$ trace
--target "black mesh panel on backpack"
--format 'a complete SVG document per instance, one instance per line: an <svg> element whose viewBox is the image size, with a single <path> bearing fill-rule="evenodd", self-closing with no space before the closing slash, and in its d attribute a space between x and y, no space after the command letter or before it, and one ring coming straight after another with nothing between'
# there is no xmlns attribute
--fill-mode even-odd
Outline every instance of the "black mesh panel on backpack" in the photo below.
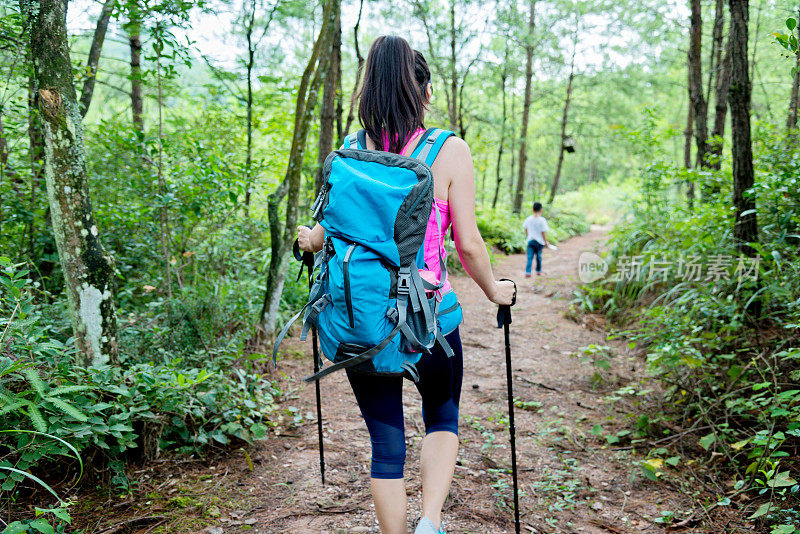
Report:
<svg viewBox="0 0 800 534"><path fill-rule="evenodd" d="M433 177L428 169L426 179L422 179L412 190L401 205L395 221L394 238L397 245L401 266L408 266L414 263L417 254L424 241L428 221L431 211L433 199Z"/></svg>

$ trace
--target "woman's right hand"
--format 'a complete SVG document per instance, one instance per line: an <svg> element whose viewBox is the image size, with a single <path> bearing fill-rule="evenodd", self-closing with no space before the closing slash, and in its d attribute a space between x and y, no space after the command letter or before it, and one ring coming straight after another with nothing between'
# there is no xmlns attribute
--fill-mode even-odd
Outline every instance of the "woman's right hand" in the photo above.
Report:
<svg viewBox="0 0 800 534"><path fill-rule="evenodd" d="M502 280L498 281L495 281L491 294L487 296L491 302L500 305L510 305L513 301L515 290L515 286L513 282L509 280Z"/></svg>
<svg viewBox="0 0 800 534"><path fill-rule="evenodd" d="M311 235L312 229L306 226L297 226L298 234L297 240L300 250L308 252L314 252L311 242Z"/></svg>

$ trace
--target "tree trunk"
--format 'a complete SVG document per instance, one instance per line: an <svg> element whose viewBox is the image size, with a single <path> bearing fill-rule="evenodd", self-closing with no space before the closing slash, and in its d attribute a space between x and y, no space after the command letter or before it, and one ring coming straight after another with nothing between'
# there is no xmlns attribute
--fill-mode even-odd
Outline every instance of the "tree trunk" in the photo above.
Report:
<svg viewBox="0 0 800 534"><path fill-rule="evenodd" d="M687 93L688 97L687 104L687 118L686 127L684 131L684 165L686 169L692 169L692 142L694 123L694 110L691 97L691 71L687 58ZM692 180L688 180L686 196L687 200L687 206L690 211L694 209L695 189L695 185Z"/></svg>
<svg viewBox="0 0 800 534"><path fill-rule="evenodd" d="M506 83L508 72L508 61L509 51L508 42L506 42L503 67L501 74L502 113L501 126L501 133L497 156L496 169L496 181L492 205L492 209L496 208L500 188L502 181L502 158L504 149L506 130L507 105L506 90Z"/></svg>
<svg viewBox="0 0 800 534"><path fill-rule="evenodd" d="M318 67L321 54L330 48L330 29L335 23L334 14L339 11L340 0L326 0L323 10L323 23L313 48L311 56L302 76L297 98L294 120L294 130L288 165L284 180L268 198L268 216L270 225L271 245L271 255L265 295L260 317L260 325L263 333L269 336L273 335L283 287L285 282L286 254L296 232L298 199L301 185L302 166L310 123L313 116L322 79L322 69ZM285 225L281 225L279 219L279 205L286 197L286 208Z"/></svg>
<svg viewBox="0 0 800 534"><path fill-rule="evenodd" d="M256 2L253 0L249 17L245 31L248 50L248 58L246 66L247 84L246 107L246 122L247 136L245 170L246 186L244 206L245 217L249 217L249 210L253 186L252 175L253 126L253 92L252 75L254 67L255 49L253 41L253 34L255 22L256 8Z"/></svg>
<svg viewBox="0 0 800 534"><path fill-rule="evenodd" d="M731 49L731 77L728 102L730 107L732 127L733 177L733 202L735 217L733 233L737 248L741 253L751 257L756 256L756 250L749 244L757 241L757 223L755 198L747 192L754 185L754 176L751 140L750 109L751 87L749 77L747 49L748 45L748 0L729 0L731 15L730 43Z"/></svg>
<svg viewBox="0 0 800 534"><path fill-rule="evenodd" d="M28 120L29 156L31 171L30 191L28 208L29 214L28 226L26 230L28 254L30 258L35 258L36 208L37 193L44 178L44 165L45 143L43 136L40 112L40 99L39 94L36 90L37 84L34 73L29 80L28 97Z"/></svg>
<svg viewBox="0 0 800 534"><path fill-rule="evenodd" d="M318 167L314 178L315 196L322 186L324 161L333 148L335 120L338 69L340 64L341 44L341 16L340 9L336 8L334 15L334 24L331 28L331 34L327 39L333 45L322 53L328 56L327 61L321 61L321 66L326 66L321 109L320 114L320 131L318 147Z"/></svg>
<svg viewBox="0 0 800 534"><path fill-rule="evenodd" d="M4 180L7 174L11 174L8 171L8 167L9 153L8 144L2 122L2 113L0 110L0 183Z"/></svg>
<svg viewBox="0 0 800 534"><path fill-rule="evenodd" d="M92 98L95 85L99 61L104 40L110 19L116 4L116 0L106 0L104 4L99 18L97 22L86 65L87 73L80 96L81 116L84 117L88 111Z"/></svg>
<svg viewBox="0 0 800 534"><path fill-rule="evenodd" d="M712 46L709 57L709 69L706 96L706 102L708 106L711 101L711 93L714 79L719 76L721 61L721 52L723 36L723 31L725 19L724 12L724 0L716 0L715 7L715 15L712 33Z"/></svg>
<svg viewBox="0 0 800 534"><path fill-rule="evenodd" d="M355 116L356 98L362 75L364 60L360 50L358 38L358 33L363 10L364 0L360 0L360 6L357 20L353 30L354 36L354 44L357 61L358 62L355 80L351 96L350 107L343 132L349 133Z"/></svg>
<svg viewBox="0 0 800 534"><path fill-rule="evenodd" d="M691 13L690 40L688 56L689 80L689 88L694 117L694 133L697 149L696 165L702 168L707 167L707 160L706 156L707 146L707 103L703 95L702 62L702 33L701 0L691 0Z"/></svg>
<svg viewBox="0 0 800 534"><path fill-rule="evenodd" d="M574 76L574 67L577 41L574 41L571 60L570 73L566 93L565 103L562 116L561 131L559 153L556 170L550 192L549 203L552 204L558 189L559 185L565 150L566 130L572 87Z"/></svg>
<svg viewBox="0 0 800 534"><path fill-rule="evenodd" d="M103 248L95 224L89 192L80 110L74 87L66 27L67 0L20 0L20 5L30 39L45 149L44 168L53 229L64 276L71 318L79 352L79 363L85 365L115 362L117 358L117 336L113 289L114 274L113 259Z"/></svg>
<svg viewBox="0 0 800 534"><path fill-rule="evenodd" d="M449 85L450 91L448 101L448 112L450 127L450 131L457 131L458 123L458 75L456 65L456 38L455 15L455 0L450 0L450 58L450 76Z"/></svg>
<svg viewBox="0 0 800 534"><path fill-rule="evenodd" d="M731 43L729 37L726 47L725 54L720 64L719 72L715 89L715 116L713 128L711 134L711 142L709 148L709 155L710 167L716 170L720 170L722 161L722 154L724 142L724 136L728 106L728 99L731 76ZM714 191L719 191L715 186Z"/></svg>
<svg viewBox="0 0 800 534"><path fill-rule="evenodd" d="M796 130L798 122L798 104L800 88L800 50L797 51L795 61L795 72L792 87L789 108L786 125L788 130ZM798 29L798 38L800 38L800 26ZM798 23L800 23L800 12L798 15Z"/></svg>
<svg viewBox="0 0 800 534"><path fill-rule="evenodd" d="M127 26L130 53L131 105L133 128L140 133L144 134L143 103L143 94L141 64L141 54L142 46L140 37L141 19L140 15L135 7L131 11L128 27Z"/></svg>
<svg viewBox="0 0 800 534"><path fill-rule="evenodd" d="M515 180L514 179L516 171L516 148L515 143L517 138L516 129L516 120L515 107L516 101L514 93L511 93L510 120L510 125L511 129L509 143L509 150L511 154L511 164L508 183L509 189L509 200L513 199L514 195ZM515 84L515 79L512 75L512 88Z"/></svg>
<svg viewBox="0 0 800 534"><path fill-rule="evenodd" d="M526 152L527 148L527 135L531 101L532 83L533 39L535 27L535 12L536 0L531 0L528 27L528 33L525 46L526 54L526 73L522 123L520 135L519 165L517 182L513 206L513 212L517 214L521 211L522 204L525 185L525 179L527 156Z"/></svg>

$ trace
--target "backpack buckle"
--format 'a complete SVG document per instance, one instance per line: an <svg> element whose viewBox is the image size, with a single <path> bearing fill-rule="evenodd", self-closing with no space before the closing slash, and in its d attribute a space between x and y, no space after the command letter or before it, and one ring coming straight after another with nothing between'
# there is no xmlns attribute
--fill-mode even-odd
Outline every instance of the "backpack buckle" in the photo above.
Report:
<svg viewBox="0 0 800 534"><path fill-rule="evenodd" d="M397 286L397 292L398 296L406 296L410 294L411 284L411 279L410 274L406 273L402 273L398 275Z"/></svg>

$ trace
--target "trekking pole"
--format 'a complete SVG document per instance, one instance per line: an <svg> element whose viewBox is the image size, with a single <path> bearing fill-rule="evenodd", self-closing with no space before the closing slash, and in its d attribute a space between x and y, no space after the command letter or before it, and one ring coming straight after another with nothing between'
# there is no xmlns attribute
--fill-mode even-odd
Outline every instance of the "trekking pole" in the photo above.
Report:
<svg viewBox="0 0 800 534"><path fill-rule="evenodd" d="M516 284L514 284L514 295L510 305L499 305L497 315L497 320L498 328L504 328L507 386L508 408L509 416L509 428L512 462L512 472L514 499L515 529L516 534L520 534L519 498L515 434L514 406L511 352L509 326L512 321L511 312L511 307L515 304L516 298ZM509 279L500 279L503 280L514 282Z"/></svg>
<svg viewBox="0 0 800 534"><path fill-rule="evenodd" d="M325 467L321 402L321 393L319 380L315 381L318 437L320 471L322 484L325 485ZM313 284L314 258L314 254L307 251L300 252L298 240L295 240L293 247L293 253L296 259L301 262L300 272L298 274L298 280L302 275L303 269L306 268L308 272L308 285L310 291ZM318 373L320 369L320 362L318 345L317 330L315 326L312 326L312 338L314 366L314 374Z"/></svg>

